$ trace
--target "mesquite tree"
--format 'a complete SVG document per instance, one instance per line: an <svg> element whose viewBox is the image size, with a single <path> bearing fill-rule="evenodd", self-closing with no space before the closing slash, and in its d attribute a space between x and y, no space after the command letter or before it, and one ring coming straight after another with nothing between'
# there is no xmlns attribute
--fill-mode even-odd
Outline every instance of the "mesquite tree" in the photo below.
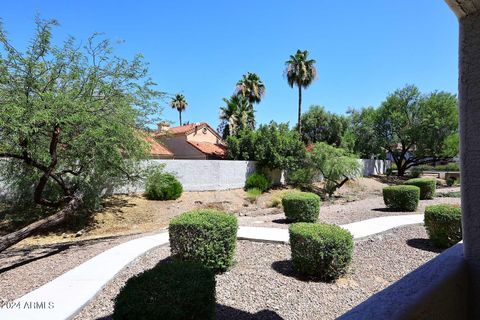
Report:
<svg viewBox="0 0 480 320"><path fill-rule="evenodd" d="M0 126L0 152L2 176L7 180L11 192L23 193L22 200L28 201L24 194L30 195L34 205L49 208L55 213L6 236L0 238L1 251L37 231L60 223L70 214L81 206L89 205L97 201L105 188L138 177L137 160L145 157L148 148L140 130L158 109L158 98L162 95L153 89L154 84L147 76L147 69L140 55L128 60L114 56L109 41L102 39L96 33L83 44L70 37L59 46L52 44L52 28L58 24L55 20L36 20L36 34L25 51L18 50L11 44L2 26L0 26Z"/></svg>

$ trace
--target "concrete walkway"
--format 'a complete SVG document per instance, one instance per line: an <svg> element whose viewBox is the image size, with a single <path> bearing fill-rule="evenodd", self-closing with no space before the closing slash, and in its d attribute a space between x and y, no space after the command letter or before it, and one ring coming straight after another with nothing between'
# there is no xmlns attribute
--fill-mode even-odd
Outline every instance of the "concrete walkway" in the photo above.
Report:
<svg viewBox="0 0 480 320"><path fill-rule="evenodd" d="M135 259L155 247L168 244L168 230L161 233L132 240L112 248L98 255L33 291L12 302L8 305L2 304L0 310L0 319L31 320L61 320L73 318L118 272ZM359 239L397 227L413 224L423 223L423 214L415 214L413 215L391 216L370 219L341 226L353 233L354 239ZM246 227L240 226L238 232L238 239L273 242L288 243L289 237L287 229L256 227Z"/></svg>

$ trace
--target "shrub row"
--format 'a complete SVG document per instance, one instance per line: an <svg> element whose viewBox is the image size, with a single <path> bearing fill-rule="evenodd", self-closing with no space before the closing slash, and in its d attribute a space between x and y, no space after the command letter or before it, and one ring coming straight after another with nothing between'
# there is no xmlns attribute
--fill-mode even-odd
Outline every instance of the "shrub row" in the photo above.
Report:
<svg viewBox="0 0 480 320"><path fill-rule="evenodd" d="M317 278L326 281L331 281L345 274L352 258L353 244L353 237L347 230L335 225L308 223L295 223L289 227L291 254L294 271L305 276Z"/></svg>
<svg viewBox="0 0 480 320"><path fill-rule="evenodd" d="M395 210L402 211L415 211L418 206L420 195L420 188L416 186L410 185L402 185L398 186L388 186L383 189L383 196L385 204L388 208Z"/></svg>
<svg viewBox="0 0 480 320"><path fill-rule="evenodd" d="M462 239L461 216L461 209L459 206L443 204L433 205L427 206L425 210L424 221L427 232L429 237L436 246L444 248L454 245Z"/></svg>
<svg viewBox="0 0 480 320"><path fill-rule="evenodd" d="M290 192L285 195L282 199L282 204L285 215L288 220L295 222L316 222L318 219L320 208L320 197L316 194L305 192Z"/></svg>
<svg viewBox="0 0 480 320"><path fill-rule="evenodd" d="M435 179L427 178L414 178L416 179L411 179L403 183L406 185L409 185L416 186L420 188L420 200L433 199L435 194L436 188L436 181Z"/></svg>

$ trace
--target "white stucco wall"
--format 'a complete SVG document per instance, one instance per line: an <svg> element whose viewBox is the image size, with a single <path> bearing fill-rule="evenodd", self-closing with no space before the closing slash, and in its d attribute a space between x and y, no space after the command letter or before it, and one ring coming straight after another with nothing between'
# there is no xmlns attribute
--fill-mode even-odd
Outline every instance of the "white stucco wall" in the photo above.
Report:
<svg viewBox="0 0 480 320"><path fill-rule="evenodd" d="M374 175L378 175L385 174L387 170L391 165L391 161L389 160L382 160L366 159L362 159L358 161L361 161L363 164L363 176L366 177Z"/></svg>
<svg viewBox="0 0 480 320"><path fill-rule="evenodd" d="M151 160L145 161L145 166L165 164L165 171L175 174L182 184L185 191L227 190L228 189L243 188L247 176L255 171L255 161L249 161L210 160L162 160ZM144 182L140 182L136 184L115 189L113 193L123 193L144 192Z"/></svg>

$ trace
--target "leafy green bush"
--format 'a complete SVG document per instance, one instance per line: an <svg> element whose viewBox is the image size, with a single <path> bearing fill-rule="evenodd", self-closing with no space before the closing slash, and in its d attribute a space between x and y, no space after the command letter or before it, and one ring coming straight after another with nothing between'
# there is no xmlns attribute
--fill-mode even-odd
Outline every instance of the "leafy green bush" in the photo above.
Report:
<svg viewBox="0 0 480 320"><path fill-rule="evenodd" d="M116 297L113 315L113 320L132 320L141 319L145 320L168 319L174 320L195 319L215 319L215 280L214 273L209 269L200 265L187 262L174 262L170 263L159 264L152 269L144 272L129 279Z"/></svg>
<svg viewBox="0 0 480 320"><path fill-rule="evenodd" d="M248 189L247 192L246 199L252 203L256 202L256 201L258 198L262 193L262 192L260 189L256 188L251 188L253 189Z"/></svg>
<svg viewBox="0 0 480 320"><path fill-rule="evenodd" d="M420 177L423 172L423 169L419 167L414 167L413 169L412 167L410 174L412 178L416 178Z"/></svg>
<svg viewBox="0 0 480 320"><path fill-rule="evenodd" d="M254 188L258 189L262 192L266 191L270 188L271 184L269 179L264 174L255 172L247 177L245 184L245 188L246 190Z"/></svg>
<svg viewBox="0 0 480 320"><path fill-rule="evenodd" d="M387 207L391 209L402 211L415 211L418 206L420 195L420 188L416 186L410 185L402 185L398 186L388 186L383 189L383 195L384 201Z"/></svg>
<svg viewBox="0 0 480 320"><path fill-rule="evenodd" d="M177 260L198 262L218 272L227 270L233 263L236 244L236 238L238 225L236 217L223 212L209 209L203 209L184 213L172 219L169 228L170 244L172 257Z"/></svg>
<svg viewBox="0 0 480 320"><path fill-rule="evenodd" d="M446 180L446 182L447 186L451 187L452 186L456 183L457 179L454 177L448 177Z"/></svg>
<svg viewBox="0 0 480 320"><path fill-rule="evenodd" d="M416 179L411 179L403 183L406 185L409 185L416 186L420 188L420 199L422 200L429 199L433 199L435 195L436 187L436 181L435 179L427 178L414 178Z"/></svg>
<svg viewBox="0 0 480 320"><path fill-rule="evenodd" d="M300 222L316 222L318 219L320 207L320 197L316 194L305 192L291 192L282 197L282 205L287 219L291 221Z"/></svg>
<svg viewBox="0 0 480 320"><path fill-rule="evenodd" d="M151 173L147 178L145 191L145 195L147 199L154 200L174 200L180 197L183 191L183 188L181 184L176 178L176 177L169 173L165 173L160 170L156 170Z"/></svg>
<svg viewBox="0 0 480 320"><path fill-rule="evenodd" d="M292 172L289 172L286 178L289 185L299 188L303 190L309 190L313 184L314 178L316 174L315 170L313 168L305 167L296 170Z"/></svg>
<svg viewBox="0 0 480 320"><path fill-rule="evenodd" d="M460 171L460 168L458 164L456 163L449 163L446 165L437 165L439 166L423 165L417 166L417 167L422 169L422 171Z"/></svg>
<svg viewBox="0 0 480 320"><path fill-rule="evenodd" d="M462 239L461 218L461 207L453 205L442 204L438 205L431 205L426 207L424 219L425 226L430 239L433 241L436 246L444 248L454 245Z"/></svg>
<svg viewBox="0 0 480 320"><path fill-rule="evenodd" d="M353 237L348 231L338 226L334 225L310 223L295 223L289 227L291 252L293 267L296 272L302 275L315 277L325 281L329 281L337 278L345 273L352 259L353 243Z"/></svg>
<svg viewBox="0 0 480 320"><path fill-rule="evenodd" d="M228 150L227 157L232 160L256 160L258 164L261 168L278 169L292 171L298 169L301 165L305 157L306 152L305 147L297 130L291 130L286 122L278 124L272 121L268 124L260 125L257 131L243 130L235 136L229 136L226 141Z"/></svg>

